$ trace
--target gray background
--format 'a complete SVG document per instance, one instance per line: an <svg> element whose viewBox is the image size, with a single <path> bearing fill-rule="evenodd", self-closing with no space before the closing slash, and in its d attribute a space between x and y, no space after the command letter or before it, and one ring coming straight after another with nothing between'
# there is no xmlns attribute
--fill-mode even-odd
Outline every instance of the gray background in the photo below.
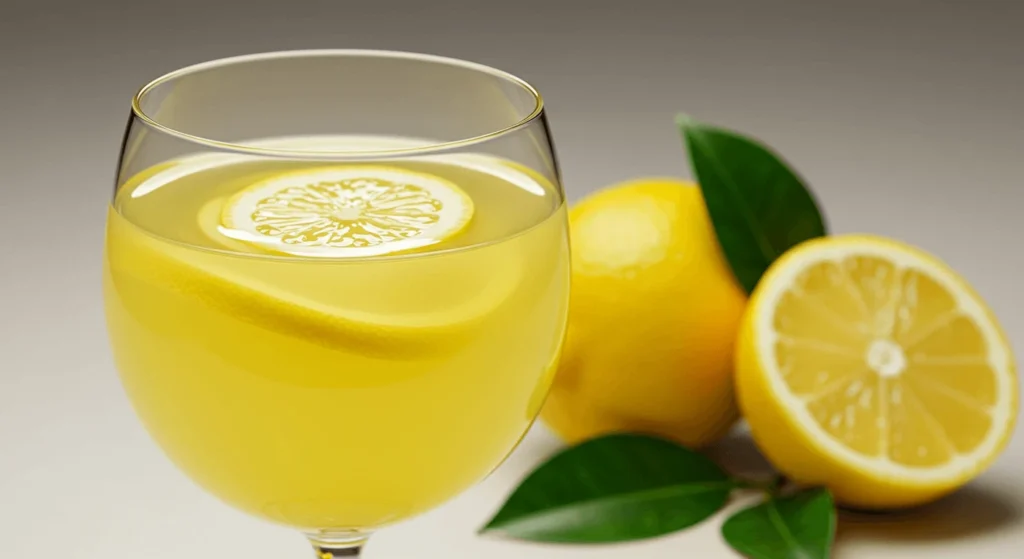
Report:
<svg viewBox="0 0 1024 559"><path fill-rule="evenodd" d="M1024 258L1021 252L1024 158L1024 9L1015 1L772 2L533 1L277 2L22 2L0 1L0 468L0 557L67 556L90 558L303 557L308 551L298 536L240 515L201 492L166 462L134 418L120 389L106 347L99 286L103 218L130 96L139 85L168 70L210 58L276 49L338 47L414 50L466 58L511 71L533 82L545 95L569 195L574 200L597 187L640 175L687 175L687 166L671 119L678 110L764 138L788 157L815 187L836 232L865 231L897 237L935 252L963 273L995 308L1018 351L1024 338L1024 315L1018 284ZM1008 546L1024 544L1024 482L1019 473L1024 454L1024 437L1019 434L991 472L957 496L911 515L843 518L838 557L1011 557ZM518 477L553 447L551 436L538 429L500 472L448 506L380 535L367 552L371 558L438 557L733 557L718 540L717 521L665 539L635 546L592 549L551 548L487 541L472 534ZM729 459L751 451L741 437L717 449Z"/></svg>

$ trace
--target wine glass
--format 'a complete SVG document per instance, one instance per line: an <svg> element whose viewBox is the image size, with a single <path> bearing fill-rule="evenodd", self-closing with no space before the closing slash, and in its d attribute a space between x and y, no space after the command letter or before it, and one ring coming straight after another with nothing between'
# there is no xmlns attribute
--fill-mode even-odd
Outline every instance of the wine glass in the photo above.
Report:
<svg viewBox="0 0 1024 559"><path fill-rule="evenodd" d="M212 61L169 73L144 86L134 97L107 224L104 283L107 323L117 368L133 407L155 441L181 470L207 491L244 512L303 531L321 557L356 556L371 532L439 505L487 475L514 448L538 414L555 370L565 330L569 282L569 255L564 197L541 98L533 87L510 74L478 64L430 55L382 51L329 50L267 53Z"/></svg>

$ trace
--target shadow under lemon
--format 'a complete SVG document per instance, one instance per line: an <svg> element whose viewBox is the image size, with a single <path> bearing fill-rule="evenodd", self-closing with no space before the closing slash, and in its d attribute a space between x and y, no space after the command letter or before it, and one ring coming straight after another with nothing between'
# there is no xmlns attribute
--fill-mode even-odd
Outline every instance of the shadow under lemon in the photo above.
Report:
<svg viewBox="0 0 1024 559"><path fill-rule="evenodd" d="M1011 497L980 484L973 484L964 487L948 496L930 504L907 510L887 512L872 512L844 509L840 509L839 521L837 534L840 545L844 539L873 540L890 543L927 541L931 542L972 537L995 531L1012 524L1024 517L1024 503L1014 502Z"/></svg>
<svg viewBox="0 0 1024 559"><path fill-rule="evenodd" d="M978 482L974 482L947 496L932 503L909 509L879 512L858 510L840 506L837 529L837 546L841 551L844 542L859 541L872 541L889 544L909 544L968 538L1000 530L1020 520L1024 515L1024 503L1015 501L1010 497ZM774 469L759 451L745 426L740 426L725 437L706 449L706 454L734 474L751 479L767 479L776 474Z"/></svg>

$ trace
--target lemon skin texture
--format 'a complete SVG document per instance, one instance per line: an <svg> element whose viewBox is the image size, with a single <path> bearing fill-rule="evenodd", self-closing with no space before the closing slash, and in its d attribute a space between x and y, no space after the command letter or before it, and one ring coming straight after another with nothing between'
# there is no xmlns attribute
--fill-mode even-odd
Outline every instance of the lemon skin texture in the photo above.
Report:
<svg viewBox="0 0 1024 559"><path fill-rule="evenodd" d="M704 446L722 437L738 418L732 378L734 343L746 299L721 252L699 188L690 182L665 177L629 181L592 194L571 209L572 277L569 326L561 365L541 418L570 444L611 432L640 432L662 436L693 447Z"/></svg>

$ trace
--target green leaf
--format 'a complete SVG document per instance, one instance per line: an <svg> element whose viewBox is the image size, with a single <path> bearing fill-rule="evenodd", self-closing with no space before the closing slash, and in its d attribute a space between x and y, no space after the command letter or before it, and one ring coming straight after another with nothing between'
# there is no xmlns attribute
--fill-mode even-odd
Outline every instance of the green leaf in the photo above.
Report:
<svg viewBox="0 0 1024 559"><path fill-rule="evenodd" d="M767 269L784 251L803 241L824 235L826 231L824 222L815 200L802 181L779 156L757 141L729 131L698 123L682 115L677 122L685 139L693 171L702 190L703 196L720 245L738 281L749 294Z"/></svg>
<svg viewBox="0 0 1024 559"><path fill-rule="evenodd" d="M557 454L529 475L513 493L503 507L482 531L501 534L516 539L545 542L570 543L608 543L650 538L683 529L704 520L723 507L736 483L707 457L663 439L643 435L617 434L591 440Z"/></svg>
<svg viewBox="0 0 1024 559"><path fill-rule="evenodd" d="M764 503L742 510L726 520L722 528L722 536L736 551L752 559L827 559L830 555L836 529L836 513L831 494L825 489L814 489L800 492L793 495L770 498Z"/></svg>

